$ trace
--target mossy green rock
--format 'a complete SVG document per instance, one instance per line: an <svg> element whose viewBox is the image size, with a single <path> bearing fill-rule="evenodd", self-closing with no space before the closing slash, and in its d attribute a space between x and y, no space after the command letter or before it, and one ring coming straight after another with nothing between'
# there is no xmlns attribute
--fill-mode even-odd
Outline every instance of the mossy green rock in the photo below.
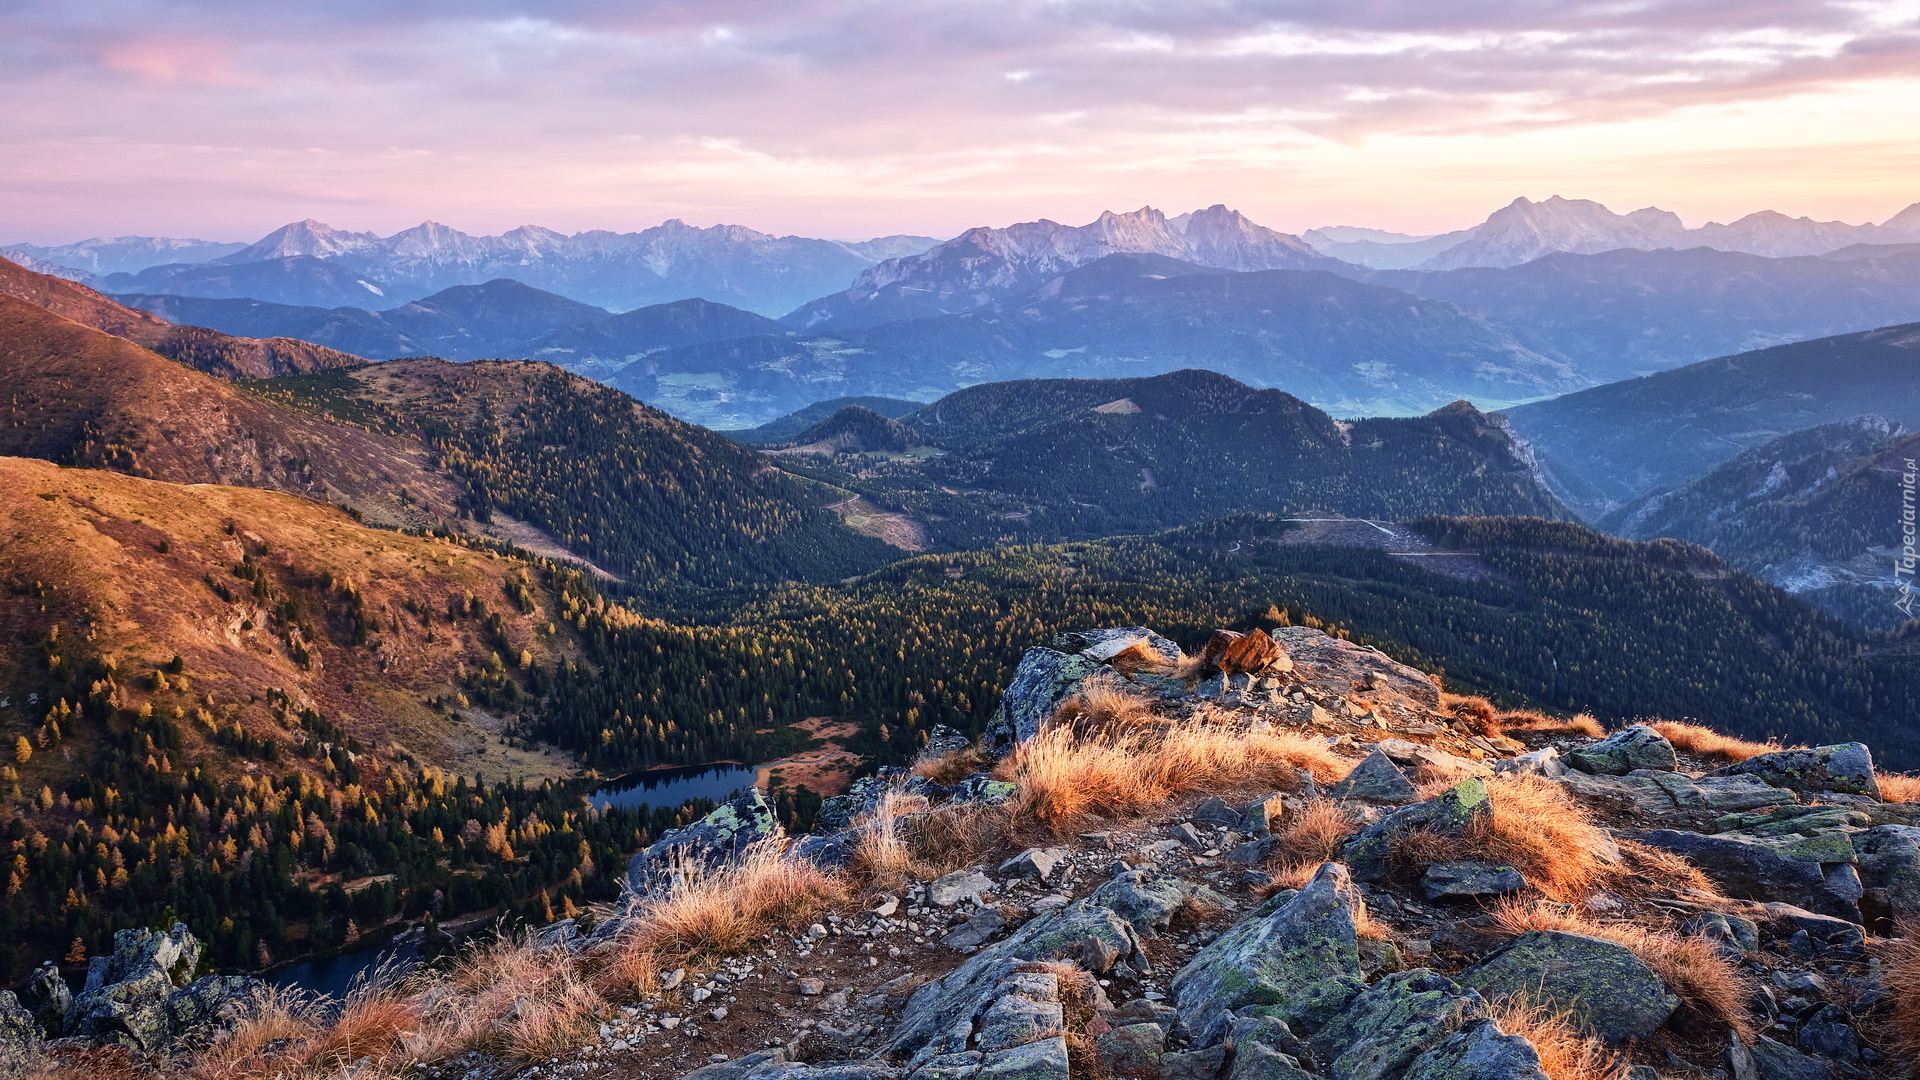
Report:
<svg viewBox="0 0 1920 1080"><path fill-rule="evenodd" d="M1478 994L1465 990L1452 980L1424 968L1390 975L1373 984L1310 1040L1317 1056L1328 1063L1327 1073L1336 1080L1389 1080L1403 1072L1415 1057L1439 1043L1464 1022L1485 1015L1485 1002Z"/></svg>
<svg viewBox="0 0 1920 1080"><path fill-rule="evenodd" d="M1489 794L1482 780L1476 777L1464 780L1437 797L1394 810L1362 830L1343 846L1342 855L1356 881L1371 882L1381 880L1389 872L1388 859L1395 840L1417 828L1457 835L1490 809Z"/></svg>
<svg viewBox="0 0 1920 1080"><path fill-rule="evenodd" d="M1069 1074L1068 1050L1064 1038L1057 1036L1010 1049L984 1054L978 1075L979 1080L1068 1080Z"/></svg>
<svg viewBox="0 0 1920 1080"><path fill-rule="evenodd" d="M11 1075L24 1072L41 1047L41 1033L31 1013L18 1002L13 992L0 990L0 1075Z"/></svg>
<svg viewBox="0 0 1920 1080"><path fill-rule="evenodd" d="M772 807L757 787L744 795L718 807L698 821L664 833L653 844L632 856L627 866L626 885L630 891L641 896L661 886L683 867L713 867L725 863L754 843L784 834Z"/></svg>
<svg viewBox="0 0 1920 1080"><path fill-rule="evenodd" d="M1087 898L1032 919L1011 936L980 951L945 976L918 989L903 1009L883 1056L911 1058L915 1068L936 1057L969 1049L974 1036L974 1020L1001 994L1001 982L1020 964L1079 956L1089 938L1097 941L1122 959L1144 966L1135 928L1115 911Z"/></svg>
<svg viewBox="0 0 1920 1080"><path fill-rule="evenodd" d="M1527 996L1554 1011L1566 1011L1572 1024L1610 1043L1647 1036L1662 1026L1678 1005L1678 1000L1649 966L1622 945L1594 937L1557 931L1533 931L1522 935L1460 976L1460 983L1495 1001Z"/></svg>
<svg viewBox="0 0 1920 1080"><path fill-rule="evenodd" d="M1672 771L1677 767L1677 756L1670 742L1647 725L1635 724L1588 746L1566 755L1566 760L1572 767L1588 773L1610 775L1625 775L1636 770Z"/></svg>
<svg viewBox="0 0 1920 1080"><path fill-rule="evenodd" d="M1504 1033L1492 1019L1484 1019L1463 1028L1417 1058L1403 1075L1402 1080L1547 1080L1536 1048L1522 1036Z"/></svg>
<svg viewBox="0 0 1920 1080"><path fill-rule="evenodd" d="M1365 907L1345 867L1335 862L1322 865L1311 882L1277 907L1268 904L1200 951L1173 978L1171 988L1184 1028L1200 1047L1220 1040L1235 1010L1254 1005L1298 1031L1313 1031L1328 1021L1364 989L1356 923Z"/></svg>
<svg viewBox="0 0 1920 1080"><path fill-rule="evenodd" d="M1715 771L1712 775L1746 775L1756 777L1773 786L1801 792L1829 792L1864 795L1877 799L1881 798L1870 749L1863 743L1851 742L1806 749L1787 750L1760 755Z"/></svg>
<svg viewBox="0 0 1920 1080"><path fill-rule="evenodd" d="M982 738L983 748L997 756L1005 755L1016 745L1034 737L1041 727L1084 679L1104 668L1098 661L1083 655L1070 655L1050 648L1034 647L1027 650L1020 661Z"/></svg>

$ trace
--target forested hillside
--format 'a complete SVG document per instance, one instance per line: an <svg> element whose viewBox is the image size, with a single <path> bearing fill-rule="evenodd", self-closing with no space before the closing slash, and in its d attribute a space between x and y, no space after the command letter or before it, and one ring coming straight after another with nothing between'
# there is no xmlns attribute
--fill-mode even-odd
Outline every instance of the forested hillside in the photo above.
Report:
<svg viewBox="0 0 1920 1080"><path fill-rule="evenodd" d="M879 566L891 551L877 541L847 532L825 508L832 494L771 469L751 451L704 429L682 423L599 384L544 363L499 360L457 364L434 360L407 360L360 368L249 384L266 399L361 425L371 430L418 438L434 451L441 466L465 483L461 510L484 524L500 513L530 524L614 574L664 589L687 585L725 587L785 580L839 577Z"/></svg>

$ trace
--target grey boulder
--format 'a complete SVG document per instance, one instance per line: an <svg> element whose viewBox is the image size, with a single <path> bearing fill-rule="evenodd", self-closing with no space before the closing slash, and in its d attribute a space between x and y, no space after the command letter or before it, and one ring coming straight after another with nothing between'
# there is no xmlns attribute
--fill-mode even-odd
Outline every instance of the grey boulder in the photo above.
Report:
<svg viewBox="0 0 1920 1080"><path fill-rule="evenodd" d="M1761 755L1722 768L1709 775L1728 776L1753 776L1770 785L1800 792L1825 792L1864 795L1877 800L1881 798L1870 749L1862 742L1850 742L1813 748L1780 751Z"/></svg>
<svg viewBox="0 0 1920 1080"><path fill-rule="evenodd" d="M1492 999L1528 998L1557 1012L1566 1011L1572 1024L1612 1044L1645 1036L1660 1028L1678 1006L1678 1000L1650 966L1622 945L1599 938L1558 931L1533 931L1523 934L1461 975L1459 982Z"/></svg>
<svg viewBox="0 0 1920 1080"><path fill-rule="evenodd" d="M698 821L662 834L655 842L630 858L624 886L634 895L645 895L667 884L674 874L686 868L713 868L730 861L754 843L781 836L784 832L763 794L757 788L717 808Z"/></svg>
<svg viewBox="0 0 1920 1080"><path fill-rule="evenodd" d="M1426 868L1421 882L1422 894L1427 900L1466 898L1501 895L1519 891L1528 886L1524 876L1513 866L1466 861L1435 863Z"/></svg>
<svg viewBox="0 0 1920 1080"><path fill-rule="evenodd" d="M1377 749L1372 752L1343 779L1328 789L1328 796L1334 798L1351 798L1369 802L1387 804L1403 804L1415 801L1419 795L1413 784L1386 754Z"/></svg>
<svg viewBox="0 0 1920 1080"><path fill-rule="evenodd" d="M1740 899L1781 902L1857 923L1861 918L1857 902L1862 894L1857 873L1843 861L1824 865L1819 854L1795 852L1730 835L1711 836L1680 830L1654 830L1643 835L1640 842L1681 855L1704 871L1726 894Z"/></svg>
<svg viewBox="0 0 1920 1080"><path fill-rule="evenodd" d="M1027 650L1010 681L982 740L983 748L997 757L1006 755L1018 744L1031 739L1086 678L1103 669L1099 662L1085 655L1071 655L1053 649L1034 647Z"/></svg>
<svg viewBox="0 0 1920 1080"><path fill-rule="evenodd" d="M1478 994L1464 990L1452 980L1423 968L1385 976L1354 999L1351 1004L1316 1033L1310 1042L1333 1080L1388 1080L1399 1076L1418 1055L1437 1045L1464 1022L1484 1015L1485 1003Z"/></svg>
<svg viewBox="0 0 1920 1080"><path fill-rule="evenodd" d="M1566 762L1575 769L1594 774L1623 775L1638 769L1670 771L1677 767L1677 757L1671 742L1647 725L1637 724L1628 727L1601 740L1566 755Z"/></svg>
<svg viewBox="0 0 1920 1080"><path fill-rule="evenodd" d="M1485 1019L1461 1029L1415 1060L1403 1076L1403 1080L1547 1080L1537 1050L1525 1037L1503 1033L1492 1019Z"/></svg>
<svg viewBox="0 0 1920 1080"><path fill-rule="evenodd" d="M1260 1005L1262 1013L1301 1031L1313 1031L1327 1022L1364 988L1356 925L1365 907L1345 867L1337 863L1323 864L1308 885L1289 897L1279 893L1252 915L1200 950L1174 977L1170 986L1184 1028L1201 1047L1220 1041L1235 1010Z"/></svg>

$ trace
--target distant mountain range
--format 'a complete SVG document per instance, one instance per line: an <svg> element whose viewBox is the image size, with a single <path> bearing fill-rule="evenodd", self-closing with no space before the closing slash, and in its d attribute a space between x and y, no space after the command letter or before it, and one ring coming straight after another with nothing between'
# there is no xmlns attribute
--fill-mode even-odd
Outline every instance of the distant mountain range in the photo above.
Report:
<svg viewBox="0 0 1920 1080"><path fill-rule="evenodd" d="M932 237L891 236L857 243L769 235L739 226L692 227L676 219L637 233L593 231L569 235L529 225L495 236L473 236L431 221L390 236L340 230L311 219L282 227L253 244L208 260L186 260L103 276L97 284L108 291L212 297L246 297L299 305L364 304L370 295L400 304L455 286L480 284L502 277L615 311L698 296L770 315L780 315L813 298L841 288L861 270L879 260L933 246Z"/></svg>
<svg viewBox="0 0 1920 1080"><path fill-rule="evenodd" d="M1859 246L1821 256L1774 258L1697 248L1674 251L1613 250L1597 254L1556 253L1511 268L1472 268L1440 272L1384 271L1363 276L1363 280L1476 311L1508 328L1528 347L1561 360L1594 382L1608 382L1734 353L1920 319L1920 246Z"/></svg>
<svg viewBox="0 0 1920 1080"><path fill-rule="evenodd" d="M44 261L90 275L136 273L156 265L201 263L234 253L246 247L245 243L159 237L124 236L113 238L94 238L70 244L47 246L24 243L13 245L12 249Z"/></svg>
<svg viewBox="0 0 1920 1080"><path fill-rule="evenodd" d="M1551 395L1585 384L1571 367L1523 346L1505 328L1446 302L1418 301L1404 293L1322 272L1291 270L1232 273L1154 255L1116 253L1058 276L1032 291L969 312L855 328L836 323L810 333L787 332L709 342L650 354L609 378L610 383L693 421L719 427L751 427L821 398L860 395L929 400L970 385L1011 379L1150 375L1202 365L1253 385L1282 387L1341 415L1421 413L1465 395L1504 403Z"/></svg>
<svg viewBox="0 0 1920 1080"><path fill-rule="evenodd" d="M1823 255L1852 245L1920 243L1920 202L1878 225L1824 222L1767 211L1753 213L1727 224L1711 223L1689 230L1676 214L1650 207L1619 215L1598 202L1553 196L1539 203L1520 197L1477 226L1436 236L1414 236L1348 227L1314 229L1302 237L1325 255L1377 269L1442 270L1517 266L1556 252L1590 254L1627 249L1650 250L1702 247L1774 258Z"/></svg>
<svg viewBox="0 0 1920 1080"><path fill-rule="evenodd" d="M175 324L148 312L124 305L75 282L37 272L0 258L0 294L39 307L74 322L134 342L162 356L215 376L260 378L313 371L362 363L362 358L304 340L269 333L260 337L236 336L203 326Z"/></svg>
<svg viewBox="0 0 1920 1080"><path fill-rule="evenodd" d="M1144 378L1019 380L984 384L954 393L896 420L850 403L773 452L791 467L846 488L883 512L911 520L932 547L962 548L997 542L1078 538L1159 530L1241 512L1396 518L1467 508L1468 513L1565 517L1567 513L1537 480L1524 456L1501 425L1460 401L1425 416L1340 422L1288 393L1252 387L1212 371L1186 370Z"/></svg>
<svg viewBox="0 0 1920 1080"><path fill-rule="evenodd" d="M1560 499L1588 520L1599 520L1642 497L1698 477L1743 451L1807 428L1875 414L1911 430L1920 429L1920 323L1910 323L1723 357L1505 410L1508 421L1533 450L1544 477Z"/></svg>
<svg viewBox="0 0 1920 1080"><path fill-rule="evenodd" d="M1901 581L1893 571L1902 536L1898 527L1902 476L1913 472L1907 463L1920 457L1920 437L1881 417L1872 416L1800 430L1748 449L1678 487L1648 495L1601 520L1608 531L1632 539L1672 537L1706 545L1734 565L1856 623L1887 630L1910 617L1894 605L1891 592Z"/></svg>
<svg viewBox="0 0 1920 1080"><path fill-rule="evenodd" d="M1301 239L1254 224L1239 212L1219 205L1170 219L1150 206L1125 215L1107 212L1088 225L1073 228L1044 219L999 229L981 227L917 255L887 260L861 272L849 289L807 304L782 320L798 328L858 329L900 320L973 311L999 300L1024 294L1065 272L1115 254L1149 254L1181 260L1199 266L1230 271L1347 269L1346 265L1317 253Z"/></svg>

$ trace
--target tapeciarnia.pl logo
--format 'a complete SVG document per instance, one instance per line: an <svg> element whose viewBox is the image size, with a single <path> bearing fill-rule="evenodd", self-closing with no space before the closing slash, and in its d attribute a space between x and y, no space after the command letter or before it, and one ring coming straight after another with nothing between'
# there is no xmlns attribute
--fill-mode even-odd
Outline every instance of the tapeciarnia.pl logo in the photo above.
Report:
<svg viewBox="0 0 1920 1080"><path fill-rule="evenodd" d="M1914 578L1916 567L1916 474L1920 472L1915 459L1904 459L1905 470L1901 477L1902 503L1900 519L1901 545L1899 553L1895 560L1895 573L1898 586L1894 605L1909 618L1916 617L1915 606L1920 594L1914 589Z"/></svg>

